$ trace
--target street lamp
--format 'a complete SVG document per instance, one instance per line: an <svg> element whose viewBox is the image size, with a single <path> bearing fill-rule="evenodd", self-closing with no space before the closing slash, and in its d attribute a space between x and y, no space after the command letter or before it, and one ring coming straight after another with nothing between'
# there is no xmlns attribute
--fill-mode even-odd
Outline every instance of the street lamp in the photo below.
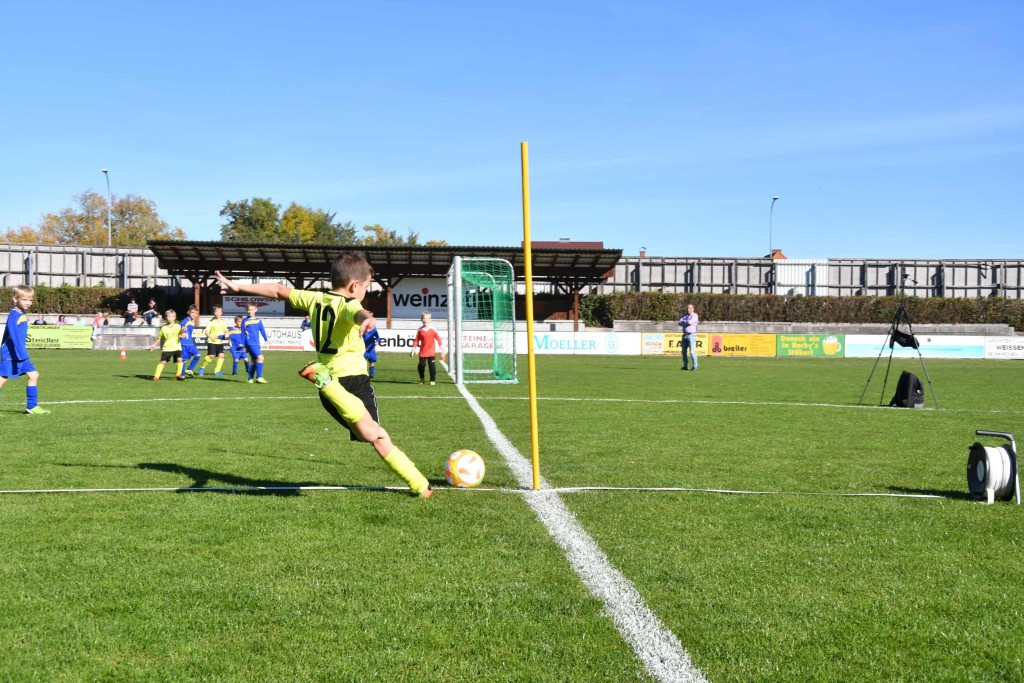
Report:
<svg viewBox="0 0 1024 683"><path fill-rule="evenodd" d="M108 193L107 213L108 241L108 247L112 246L111 231L111 199L108 169L105 168L100 171L105 175Z"/></svg>
<svg viewBox="0 0 1024 683"><path fill-rule="evenodd" d="M777 196L773 196L771 205L770 210L770 223L769 246L769 250L768 255L769 259L773 259L773 215L774 203L781 197Z"/></svg>

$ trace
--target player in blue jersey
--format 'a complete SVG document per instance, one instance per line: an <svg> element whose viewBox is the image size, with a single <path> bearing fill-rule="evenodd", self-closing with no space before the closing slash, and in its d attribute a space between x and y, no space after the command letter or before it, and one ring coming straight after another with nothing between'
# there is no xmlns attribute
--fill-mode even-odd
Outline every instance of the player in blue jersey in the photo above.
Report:
<svg viewBox="0 0 1024 683"><path fill-rule="evenodd" d="M247 317L243 319L241 325L243 342L247 353L250 359L250 365L248 371L248 383L254 382L263 384L268 382L262 377L263 371L264 357L261 351L261 340L269 341L262 321L256 317L258 307L250 302L247 306Z"/></svg>
<svg viewBox="0 0 1024 683"><path fill-rule="evenodd" d="M371 380L375 375L375 366L377 359L377 347L381 341L377 328L373 328L362 335L365 348L364 357L368 363L368 373Z"/></svg>
<svg viewBox="0 0 1024 683"><path fill-rule="evenodd" d="M200 353L195 343L194 336L195 330L198 325L199 317L198 309L195 304L189 306L186 318L181 322L181 353L182 361L185 366L184 376L189 377L195 377L193 370L200 360Z"/></svg>
<svg viewBox="0 0 1024 683"><path fill-rule="evenodd" d="M9 378L27 375L26 398L26 415L45 415L51 412L38 405L38 385L39 373L28 356L27 341L29 323L27 313L34 301L34 289L26 285L19 285L13 288L13 306L8 316L0 344L0 390Z"/></svg>
<svg viewBox="0 0 1024 683"><path fill-rule="evenodd" d="M243 361L246 372L248 374L250 366L243 339L241 324L243 319L241 315L234 318L234 326L228 328L226 335L226 339L233 356L233 366L232 375L237 375L239 361Z"/></svg>

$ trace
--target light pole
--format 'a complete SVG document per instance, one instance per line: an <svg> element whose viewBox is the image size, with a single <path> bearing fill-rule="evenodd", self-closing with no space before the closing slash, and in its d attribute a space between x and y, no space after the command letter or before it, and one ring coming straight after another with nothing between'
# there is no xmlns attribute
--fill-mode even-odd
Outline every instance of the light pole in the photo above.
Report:
<svg viewBox="0 0 1024 683"><path fill-rule="evenodd" d="M769 243L769 247L768 258L771 259L773 258L773 215L774 203L781 197L777 196L773 196L771 205L770 210L770 224Z"/></svg>
<svg viewBox="0 0 1024 683"><path fill-rule="evenodd" d="M106 180L108 197L107 210L108 243L108 247L112 246L111 217L111 196L108 169L105 168L100 170L105 176Z"/></svg>

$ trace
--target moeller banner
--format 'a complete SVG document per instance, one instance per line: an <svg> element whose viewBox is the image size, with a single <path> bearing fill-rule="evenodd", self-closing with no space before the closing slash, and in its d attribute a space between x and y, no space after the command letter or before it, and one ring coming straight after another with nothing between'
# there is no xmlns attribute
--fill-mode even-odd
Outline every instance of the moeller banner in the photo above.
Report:
<svg viewBox="0 0 1024 683"><path fill-rule="evenodd" d="M843 357L845 352L844 335L817 335L813 334L801 335L791 335L779 334L777 338L777 355L781 357Z"/></svg>
<svg viewBox="0 0 1024 683"><path fill-rule="evenodd" d="M30 326L27 334L26 347L32 349L93 349L92 336L92 328L83 326L48 326Z"/></svg>
<svg viewBox="0 0 1024 683"><path fill-rule="evenodd" d="M711 334L709 355L718 356L767 357L776 357L776 334Z"/></svg>

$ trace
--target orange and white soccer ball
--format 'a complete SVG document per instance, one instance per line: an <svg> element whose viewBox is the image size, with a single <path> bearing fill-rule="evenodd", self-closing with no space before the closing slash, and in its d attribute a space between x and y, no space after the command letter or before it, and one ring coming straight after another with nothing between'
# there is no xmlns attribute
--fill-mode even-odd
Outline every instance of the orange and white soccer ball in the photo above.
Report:
<svg viewBox="0 0 1024 683"><path fill-rule="evenodd" d="M449 456L445 462L444 473L446 479L450 485L460 488L469 488L477 486L483 479L485 474L485 465L483 459L475 451L463 449L456 451Z"/></svg>

